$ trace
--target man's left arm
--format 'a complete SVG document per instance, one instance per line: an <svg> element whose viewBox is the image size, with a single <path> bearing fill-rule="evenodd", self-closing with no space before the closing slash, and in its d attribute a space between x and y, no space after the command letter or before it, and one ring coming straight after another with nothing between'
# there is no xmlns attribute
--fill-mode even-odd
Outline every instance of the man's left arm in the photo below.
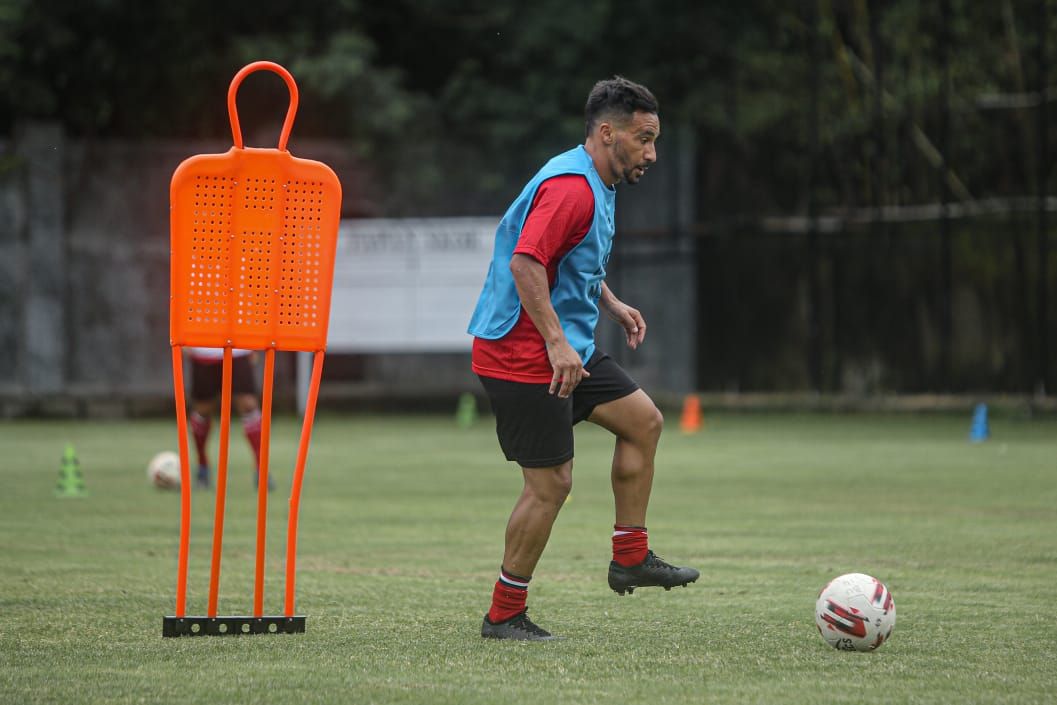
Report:
<svg viewBox="0 0 1057 705"><path fill-rule="evenodd" d="M624 303L617 298L603 281L601 295L599 302L602 309L614 320L624 328L628 347L634 350L643 342L646 331L646 324L640 311Z"/></svg>

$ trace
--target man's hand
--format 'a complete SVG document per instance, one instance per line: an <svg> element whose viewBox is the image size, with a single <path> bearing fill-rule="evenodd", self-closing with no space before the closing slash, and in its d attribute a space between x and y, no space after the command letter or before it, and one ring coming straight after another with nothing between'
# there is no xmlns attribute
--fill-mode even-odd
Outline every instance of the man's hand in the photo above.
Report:
<svg viewBox="0 0 1057 705"><path fill-rule="evenodd" d="M546 347L548 358L553 370L553 374L549 389L549 394L554 394L556 390L559 398L567 398L584 377L589 377L590 373L584 369L580 356L571 346L564 337L553 343L547 342Z"/></svg>
<svg viewBox="0 0 1057 705"><path fill-rule="evenodd" d="M601 303L609 316L624 328L628 347L634 350L643 342L646 331L646 324L642 315L638 310L625 304L614 296L610 291L604 289L608 296L603 296Z"/></svg>

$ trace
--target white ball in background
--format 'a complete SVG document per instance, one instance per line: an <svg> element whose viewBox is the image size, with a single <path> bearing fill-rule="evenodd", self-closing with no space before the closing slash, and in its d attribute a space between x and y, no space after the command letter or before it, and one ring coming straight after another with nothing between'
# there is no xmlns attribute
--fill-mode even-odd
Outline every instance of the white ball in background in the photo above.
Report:
<svg viewBox="0 0 1057 705"><path fill-rule="evenodd" d="M151 483L159 489L178 489L180 485L180 460L178 455L171 451L164 451L157 454L152 458L147 467L147 476Z"/></svg>

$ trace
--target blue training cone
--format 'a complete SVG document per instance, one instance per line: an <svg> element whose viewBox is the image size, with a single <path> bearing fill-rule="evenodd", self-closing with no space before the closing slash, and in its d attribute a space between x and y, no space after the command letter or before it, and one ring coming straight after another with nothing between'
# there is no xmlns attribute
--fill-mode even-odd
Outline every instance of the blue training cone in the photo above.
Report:
<svg viewBox="0 0 1057 705"><path fill-rule="evenodd" d="M972 424L969 436L970 442L975 443L986 441L990 436L988 417L988 409L986 404L981 403L976 405L973 416Z"/></svg>

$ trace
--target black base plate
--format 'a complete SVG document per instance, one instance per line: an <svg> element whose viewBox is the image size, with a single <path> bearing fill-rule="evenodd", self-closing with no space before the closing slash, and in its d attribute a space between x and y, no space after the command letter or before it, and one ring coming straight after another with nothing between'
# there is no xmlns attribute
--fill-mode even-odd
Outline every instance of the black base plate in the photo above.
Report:
<svg viewBox="0 0 1057 705"><path fill-rule="evenodd" d="M163 617L163 637L196 636L223 636L284 633L289 634L306 632L306 617L302 615L293 617L279 616L218 616L213 618L204 616L187 616L183 617L167 616Z"/></svg>

